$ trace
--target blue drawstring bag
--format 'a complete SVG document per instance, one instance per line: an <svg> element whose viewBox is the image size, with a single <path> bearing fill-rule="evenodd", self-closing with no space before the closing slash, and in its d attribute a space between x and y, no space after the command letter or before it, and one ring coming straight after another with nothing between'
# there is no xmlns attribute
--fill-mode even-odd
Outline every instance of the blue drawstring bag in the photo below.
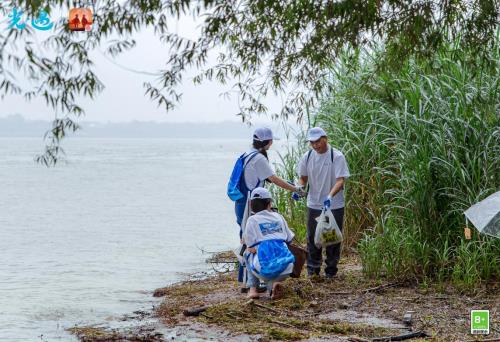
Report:
<svg viewBox="0 0 500 342"><path fill-rule="evenodd" d="M259 245L257 253L257 260L254 259L252 265L252 269L257 276L269 279L274 279L281 275L289 266L295 262L295 258L288 248L285 242L282 240L274 239L276 240L264 240Z"/></svg>
<svg viewBox="0 0 500 342"><path fill-rule="evenodd" d="M238 158L235 164L227 186L227 194L229 198L233 201L237 201L243 198L247 195L248 190L244 184L244 179L243 175L246 164L254 157L259 153L255 152L247 155L243 154ZM247 162L246 159L247 157L249 157Z"/></svg>

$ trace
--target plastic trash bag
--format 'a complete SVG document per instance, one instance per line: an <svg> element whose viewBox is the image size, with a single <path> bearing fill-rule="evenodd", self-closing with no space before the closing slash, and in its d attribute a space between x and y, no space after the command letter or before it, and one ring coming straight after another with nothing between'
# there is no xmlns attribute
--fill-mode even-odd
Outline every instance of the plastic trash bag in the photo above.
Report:
<svg viewBox="0 0 500 342"><path fill-rule="evenodd" d="M258 277L264 279L274 279L281 275L286 271L290 274L293 269L293 265L295 258L288 248L285 242L281 240L264 240L258 245L257 255L247 255L250 259L247 263L250 267L253 273Z"/></svg>
<svg viewBox="0 0 500 342"><path fill-rule="evenodd" d="M318 223L317 222L316 230L314 238L314 242L317 248L326 247L343 242L343 236L338 226L331 210L327 210L323 209L321 215L316 219Z"/></svg>
<svg viewBox="0 0 500 342"><path fill-rule="evenodd" d="M481 234L486 234L500 239L500 190L472 206L464 212L466 219L474 225Z"/></svg>
<svg viewBox="0 0 500 342"><path fill-rule="evenodd" d="M243 248L243 245L239 244L237 247L232 250L234 254L237 258L238 262L242 265L246 264L245 263L245 259L242 253L241 252Z"/></svg>

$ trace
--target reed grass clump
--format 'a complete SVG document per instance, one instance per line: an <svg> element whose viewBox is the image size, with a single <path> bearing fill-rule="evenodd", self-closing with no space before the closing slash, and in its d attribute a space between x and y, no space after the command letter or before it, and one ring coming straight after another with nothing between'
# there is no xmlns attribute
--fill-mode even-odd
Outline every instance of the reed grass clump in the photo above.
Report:
<svg viewBox="0 0 500 342"><path fill-rule="evenodd" d="M380 67L383 51L345 54L332 70L333 93L327 94L312 123L328 130L330 143L345 154L352 175L347 183L345 230L348 244L357 245L366 275L408 280L436 279L440 281L451 280L457 286L470 289L483 282L500 278L500 240L474 234L471 240L463 240L465 222L463 211L500 188L500 59L499 46L480 56L462 49L457 42L437 53L432 59L406 61L397 70ZM294 169L292 162L287 160L283 167L287 170Z"/></svg>

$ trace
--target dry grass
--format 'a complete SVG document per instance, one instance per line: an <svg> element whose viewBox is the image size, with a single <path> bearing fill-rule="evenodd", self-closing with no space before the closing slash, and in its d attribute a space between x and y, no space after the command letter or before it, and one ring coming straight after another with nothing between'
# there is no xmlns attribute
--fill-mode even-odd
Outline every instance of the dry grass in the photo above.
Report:
<svg viewBox="0 0 500 342"><path fill-rule="evenodd" d="M405 312L413 311L413 330L424 330L431 335L431 341L462 341L470 339L468 317L472 308L489 308L492 319L497 316L500 305L499 287L486 288L480 297L468 297L457 292L451 287L445 289L404 284L393 284L382 286L388 283L382 279L374 280L364 278L361 272L358 259L353 255L342 259L338 278L332 281L326 281L321 279L313 280L305 278L287 280L284 299L273 301L264 297L256 302L248 301L244 295L239 294L234 274L221 275L200 281L190 281L162 289L165 298L163 304L157 309L157 315L166 323L172 325L194 322L201 323L237 334L259 335L265 340L299 340L314 337L356 336L367 339L379 336L397 335L404 332L400 323ZM184 309L211 304L209 309L198 317L185 317L181 314ZM328 315L334 313L339 314L344 313L351 315L355 314L361 316L354 320L349 317L329 319ZM385 326L379 319L400 324L399 327ZM498 332L493 331L489 337L499 336Z"/></svg>

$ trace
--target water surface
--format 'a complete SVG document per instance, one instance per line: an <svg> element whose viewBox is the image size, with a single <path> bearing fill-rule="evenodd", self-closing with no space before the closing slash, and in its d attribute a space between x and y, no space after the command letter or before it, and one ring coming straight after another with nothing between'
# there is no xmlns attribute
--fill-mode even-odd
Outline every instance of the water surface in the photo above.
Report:
<svg viewBox="0 0 500 342"><path fill-rule="evenodd" d="M249 146L248 142L241 140L95 139L69 139L64 142L68 163L49 169L34 164L33 156L42 149L41 139L0 138L0 341L68 341L75 340L63 329L79 324L100 323L140 309L148 309L155 303L151 296L153 289L182 279L184 274L207 270L201 250L216 251L234 247L238 240L232 204L225 195L227 179L237 156Z"/></svg>

